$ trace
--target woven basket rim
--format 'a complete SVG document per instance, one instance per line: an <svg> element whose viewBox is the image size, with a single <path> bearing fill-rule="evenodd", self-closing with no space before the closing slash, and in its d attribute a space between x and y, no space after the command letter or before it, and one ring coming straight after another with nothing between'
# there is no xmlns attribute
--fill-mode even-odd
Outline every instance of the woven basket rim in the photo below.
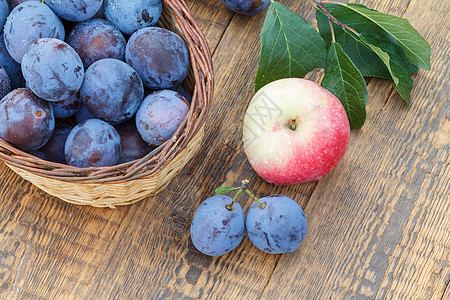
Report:
<svg viewBox="0 0 450 300"><path fill-rule="evenodd" d="M163 0L163 11L166 15L165 19L161 16L159 24L162 28L172 26L172 30L177 32L185 41L189 49L191 64L191 73L193 80L193 91L192 100L189 112L173 136L147 155L137 160L107 167L95 167L81 168L44 160L17 148L0 138L0 160L15 167L46 178L56 179L66 182L81 182L110 183L128 181L145 177L149 177L167 164L182 151L202 127L209 112L213 91L214 79L211 53L205 37L196 23L184 0Z"/></svg>

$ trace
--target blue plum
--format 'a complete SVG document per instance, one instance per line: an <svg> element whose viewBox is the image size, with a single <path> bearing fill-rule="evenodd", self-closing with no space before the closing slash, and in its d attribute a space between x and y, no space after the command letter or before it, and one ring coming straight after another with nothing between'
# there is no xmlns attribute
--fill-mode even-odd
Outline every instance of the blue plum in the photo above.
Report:
<svg viewBox="0 0 450 300"><path fill-rule="evenodd" d="M137 130L134 120L127 120L129 121L116 125L115 127L119 134L121 139L121 145L122 149L119 161L121 163L132 161L141 158L153 150L154 148L145 142L142 138Z"/></svg>
<svg viewBox="0 0 450 300"><path fill-rule="evenodd" d="M124 33L128 35L132 34L137 30L146 27L153 26L158 20L162 11L162 5L161 0L136 0L132 1L114 0L104 0L104 13L106 18L120 29Z"/></svg>
<svg viewBox="0 0 450 300"><path fill-rule="evenodd" d="M82 85L84 76L84 70L82 62L75 50L66 43L60 40L51 38L43 38L34 41L23 57L21 66L23 75L30 88L35 94L44 99L50 101L60 101L68 98L74 94Z"/></svg>
<svg viewBox="0 0 450 300"><path fill-rule="evenodd" d="M56 124L52 135L50 139L40 148L36 150L29 152L32 154L40 158L45 160L64 164L66 163L64 150L65 148L65 143L69 134L73 128L69 125L65 124Z"/></svg>
<svg viewBox="0 0 450 300"><path fill-rule="evenodd" d="M137 72L131 67L124 62L114 59L107 58L98 61L92 64L86 71L84 82L80 90L83 105L96 117L112 123L119 123L130 119L135 113L143 101L144 89L142 82Z"/></svg>
<svg viewBox="0 0 450 300"><path fill-rule="evenodd" d="M46 5L40 2L32 1L28 1L20 4L12 10L8 17L4 27L4 38L5 44L11 57L19 63L21 63L23 56L33 42L40 38L48 38L65 39L65 30L63 24L51 9Z"/></svg>
<svg viewBox="0 0 450 300"><path fill-rule="evenodd" d="M189 51L185 42L176 34L164 28L148 27L137 31L132 35L128 41L125 52L126 62L138 72L144 84L148 88L157 90L159 89L174 88L187 76L190 65Z"/></svg>
<svg viewBox="0 0 450 300"><path fill-rule="evenodd" d="M11 81L11 85L12 89L20 88L25 86L25 80L23 77L21 69L21 65L11 57L4 43L3 32L0 35L0 65L4 68L8 75Z"/></svg>
<svg viewBox="0 0 450 300"><path fill-rule="evenodd" d="M245 229L244 213L239 203L234 203L230 211L225 207L231 203L232 198L224 195L216 195L207 199L201 203L194 216L190 229L191 238L194 245L199 251L207 255L214 256L222 255L236 248L242 240L244 235Z"/></svg>
<svg viewBox="0 0 450 300"><path fill-rule="evenodd" d="M148 143L155 146L159 146L167 140L171 138L189 111L189 105L185 98L176 92L169 90L161 90L151 94L145 98L136 114L136 126L143 139Z"/></svg>
<svg viewBox="0 0 450 300"><path fill-rule="evenodd" d="M272 0L221 0L223 4L224 4L229 8L234 11L240 14L249 15L255 15L260 13L266 9L270 4Z"/></svg>
<svg viewBox="0 0 450 300"><path fill-rule="evenodd" d="M6 21L7 17L9 14L9 6L7 1L5 0L0 0L0 33L3 29L3 27Z"/></svg>
<svg viewBox="0 0 450 300"><path fill-rule="evenodd" d="M10 92L0 100L0 137L12 144L25 151L38 149L46 143L50 138L53 132L55 125L55 121L51 104L37 96L29 89L25 88L20 88Z"/></svg>
<svg viewBox="0 0 450 300"><path fill-rule="evenodd" d="M98 167L115 165L119 160L121 150L120 137L118 133L114 127L106 122L98 119L88 119L76 125L72 130L67 138L65 145L65 158L68 164L78 167Z"/></svg>
<svg viewBox="0 0 450 300"><path fill-rule="evenodd" d="M52 106L53 106L54 116L57 118L65 118L70 117L76 114L79 109L81 105L81 97L79 92L76 92L68 98L65 99L60 101L55 101L51 102Z"/></svg>
<svg viewBox="0 0 450 300"><path fill-rule="evenodd" d="M0 99L1 99L8 94L11 90L11 82L7 73L0 65Z"/></svg>
<svg viewBox="0 0 450 300"><path fill-rule="evenodd" d="M256 202L251 205L247 213L246 224L247 235L252 243L258 248L263 251L274 254L287 253L292 252L297 249L307 233L307 221L304 213L301 207L292 199L286 196L280 195L275 195L258 199L266 205L264 209Z"/></svg>
<svg viewBox="0 0 450 300"><path fill-rule="evenodd" d="M103 0L76 0L78 1L70 0L45 0L45 3L61 18L74 22L81 22L89 19L93 17L100 9L103 3Z"/></svg>
<svg viewBox="0 0 450 300"><path fill-rule="evenodd" d="M94 62L104 58L112 58L124 61L125 59L125 54L126 40L120 31L112 24L109 21L101 19L90 19L90 20L77 24L70 33L67 38L67 42L80 56L83 62L85 68L87 68Z"/></svg>
<svg viewBox="0 0 450 300"><path fill-rule="evenodd" d="M75 121L77 124L82 122L88 119L95 119L96 117L87 110L84 105L81 104L78 110L75 115Z"/></svg>

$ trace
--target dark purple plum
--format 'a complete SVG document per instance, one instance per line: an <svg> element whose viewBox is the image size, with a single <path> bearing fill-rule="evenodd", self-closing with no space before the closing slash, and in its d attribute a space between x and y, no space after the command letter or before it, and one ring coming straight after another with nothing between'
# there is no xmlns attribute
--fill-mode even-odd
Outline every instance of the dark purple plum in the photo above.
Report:
<svg viewBox="0 0 450 300"><path fill-rule="evenodd" d="M53 132L55 125L55 121L50 103L36 96L30 89L25 88L21 88L12 91L0 100L0 137L12 144L25 151L38 149L46 143L50 138Z"/></svg>
<svg viewBox="0 0 450 300"><path fill-rule="evenodd" d="M5 0L0 0L0 32L3 31L3 27L6 21L7 17L9 14L9 6L7 1Z"/></svg>
<svg viewBox="0 0 450 300"><path fill-rule="evenodd" d="M93 17L100 9L103 3L103 0L76 0L78 1L70 0L45 0L45 2L59 17L69 21L76 22L81 22L89 19Z"/></svg>
<svg viewBox="0 0 450 300"><path fill-rule="evenodd" d="M136 114L136 126L143 139L148 143L157 147L167 140L171 138L189 111L189 105L185 98L176 92L169 90L160 90L149 95L144 100Z"/></svg>
<svg viewBox="0 0 450 300"><path fill-rule="evenodd" d="M75 115L75 122L78 124L88 119L92 119L97 118L87 110L84 105L81 104L79 109L78 110Z"/></svg>
<svg viewBox="0 0 450 300"><path fill-rule="evenodd" d="M72 96L63 100L59 101L55 101L51 102L52 106L53 106L54 116L57 118L65 118L70 117L76 114L79 109L81 105L81 97L79 92L75 92Z"/></svg>
<svg viewBox="0 0 450 300"><path fill-rule="evenodd" d="M262 12L270 5L271 1L272 0L221 0L223 4L224 4L230 9L240 14L249 15L254 15L258 14Z"/></svg>
<svg viewBox="0 0 450 300"><path fill-rule="evenodd" d="M84 74L83 64L79 56L71 46L61 40L50 38L43 38L33 42L28 50L23 57L21 66L23 75L30 88L35 94L44 99L50 101L60 101L68 98L74 94L81 86L83 82Z"/></svg>
<svg viewBox="0 0 450 300"><path fill-rule="evenodd" d="M84 81L80 91L83 105L96 117L112 123L119 123L130 119L135 113L142 102L144 93L144 88L141 80L137 72L131 67L124 62L114 59L106 58L93 63L86 71Z"/></svg>
<svg viewBox="0 0 450 300"><path fill-rule="evenodd" d="M4 27L4 38L5 44L11 57L19 63L21 63L23 56L33 42L38 39L43 38L48 38L65 39L65 32L63 24L51 9L46 5L40 2L32 1L28 1L20 4L12 10L8 17Z"/></svg>
<svg viewBox="0 0 450 300"><path fill-rule="evenodd" d="M194 216L190 229L191 238L194 245L199 251L207 255L214 256L222 255L236 248L242 240L244 235L245 229L244 213L240 204L235 202L230 211L225 207L231 203L232 198L224 195L216 195L207 199L201 203Z"/></svg>
<svg viewBox="0 0 450 300"><path fill-rule="evenodd" d="M301 207L292 199L286 196L280 195L275 195L258 199L266 206L263 208L256 202L251 205L247 213L246 224L247 235L252 243L258 248L263 251L274 254L287 253L292 252L297 249L307 233L307 221L304 213Z"/></svg>
<svg viewBox="0 0 450 300"><path fill-rule="evenodd" d="M65 143L68 136L72 129L72 126L65 124L56 124L52 135L50 139L40 148L31 152L30 153L40 158L45 160L64 164L66 163L65 156Z"/></svg>
<svg viewBox="0 0 450 300"><path fill-rule="evenodd" d="M25 87L25 80L23 77L20 64L13 59L8 52L4 43L3 32L0 35L0 65L4 68L8 75L11 81L11 88L14 89L18 88Z"/></svg>
<svg viewBox="0 0 450 300"><path fill-rule="evenodd" d="M137 130L134 120L130 120L126 122L119 124L115 127L119 134L121 139L121 147L122 149L119 161L121 163L132 161L141 158L153 150L154 148L145 142L142 138Z"/></svg>
<svg viewBox="0 0 450 300"><path fill-rule="evenodd" d="M83 62L85 68L87 68L94 62L104 58L112 58L124 61L125 59L125 54L126 40L120 31L112 24L109 21L101 19L90 19L90 20L77 24L70 33L67 39L67 43L79 54Z"/></svg>
<svg viewBox="0 0 450 300"><path fill-rule="evenodd" d="M125 54L126 62L136 70L139 74L146 87L157 90L176 87L187 76L190 64L189 51L185 42L176 34L164 28L148 27L136 31L130 38L127 44Z"/></svg>
<svg viewBox="0 0 450 300"><path fill-rule="evenodd" d="M107 19L116 26L124 33L128 35L133 34L136 30L155 25L161 15L162 9L162 5L161 0L136 0L132 1L114 0L104 0L104 12L106 19Z"/></svg>
<svg viewBox="0 0 450 300"><path fill-rule="evenodd" d="M11 82L7 73L0 64L0 99L1 99L8 94L11 90Z"/></svg>
<svg viewBox="0 0 450 300"><path fill-rule="evenodd" d="M89 119L80 123L74 127L67 138L65 146L65 158L68 164L78 167L98 167L115 165L119 160L121 150L120 137L118 133L114 127L106 122L98 119Z"/></svg>

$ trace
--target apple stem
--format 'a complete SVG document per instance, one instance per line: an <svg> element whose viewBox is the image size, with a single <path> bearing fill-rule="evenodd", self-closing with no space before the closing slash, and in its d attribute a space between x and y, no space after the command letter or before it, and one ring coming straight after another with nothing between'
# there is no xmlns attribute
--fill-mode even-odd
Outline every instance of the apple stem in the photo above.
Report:
<svg viewBox="0 0 450 300"><path fill-rule="evenodd" d="M256 196L247 189L244 191L251 196L249 197L251 197L259 204L262 209L263 209L267 206L259 200Z"/></svg>
<svg viewBox="0 0 450 300"><path fill-rule="evenodd" d="M297 126L297 123L295 118L291 119L289 121L289 128L292 130L296 130Z"/></svg>

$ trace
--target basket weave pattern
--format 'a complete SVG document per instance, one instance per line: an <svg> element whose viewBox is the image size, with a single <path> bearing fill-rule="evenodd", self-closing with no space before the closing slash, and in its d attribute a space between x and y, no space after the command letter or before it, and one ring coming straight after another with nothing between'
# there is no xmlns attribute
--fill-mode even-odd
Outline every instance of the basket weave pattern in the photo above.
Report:
<svg viewBox="0 0 450 300"><path fill-rule="evenodd" d="M185 40L189 48L191 61L191 68L185 83L187 88L193 91L191 106L189 112L175 133L173 137L144 157L138 160L109 167L100 167L80 168L62 164L45 161L16 148L0 138L0 160L22 177L46 192L70 203L112 208L118 205L128 205L161 191L179 171L195 154L200 147L203 134L203 124L208 113L213 92L213 71L210 50L204 37L189 11L187 6L183 0L163 0L163 11L158 25L173 31Z"/></svg>

